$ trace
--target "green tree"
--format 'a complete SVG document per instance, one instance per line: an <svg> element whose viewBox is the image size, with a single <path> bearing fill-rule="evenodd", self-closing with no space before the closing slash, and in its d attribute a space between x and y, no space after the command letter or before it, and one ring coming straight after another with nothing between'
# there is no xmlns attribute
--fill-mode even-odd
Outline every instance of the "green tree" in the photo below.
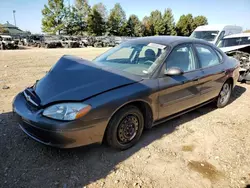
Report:
<svg viewBox="0 0 250 188"><path fill-rule="evenodd" d="M125 32L124 34L124 28L126 28L126 15L124 11L119 3L116 3L113 9L111 9L110 14L108 18L108 28L109 32L111 35L115 35L119 36L126 34Z"/></svg>
<svg viewBox="0 0 250 188"><path fill-rule="evenodd" d="M0 33L5 34L5 33L9 33L9 32L6 28L2 27L4 26L0 24Z"/></svg>
<svg viewBox="0 0 250 188"><path fill-rule="evenodd" d="M179 20L177 24L176 25L177 34L181 36L190 36L193 30L193 18L192 14L188 14L186 15L182 15Z"/></svg>
<svg viewBox="0 0 250 188"><path fill-rule="evenodd" d="M158 10L154 10L156 11L152 11L149 18L151 25L152 23L153 29L153 34L156 35L163 35L165 30L165 27L164 26L161 12Z"/></svg>
<svg viewBox="0 0 250 188"><path fill-rule="evenodd" d="M142 24L143 26L142 30L143 28L143 35L146 36L150 36L154 35L154 29L152 23L150 22L150 18L146 16L143 18Z"/></svg>
<svg viewBox="0 0 250 188"><path fill-rule="evenodd" d="M73 6L72 10L76 24L79 27L76 30L76 34L80 34L81 35L88 30L87 21L88 23L88 15L90 14L91 10L91 9L90 5L89 5L87 0L75 0L75 6Z"/></svg>
<svg viewBox="0 0 250 188"><path fill-rule="evenodd" d="M73 6L71 7L67 7L66 9L65 18L63 24L64 22L64 27L63 32L68 35L77 35L82 29L83 31L86 26L86 24L82 22L82 20L77 13L77 9Z"/></svg>
<svg viewBox="0 0 250 188"><path fill-rule="evenodd" d="M90 5L89 5L87 0L75 0L75 5L76 11L77 11L79 16L85 21L87 21L88 14L90 13L91 9Z"/></svg>
<svg viewBox="0 0 250 188"><path fill-rule="evenodd" d="M204 16L196 16L195 18L194 16L193 23L193 30L195 30L198 26L207 25L208 23L207 18Z"/></svg>
<svg viewBox="0 0 250 188"><path fill-rule="evenodd" d="M103 3L99 3L95 5L96 9L101 15L104 21L107 22L108 18L108 13L106 7Z"/></svg>
<svg viewBox="0 0 250 188"><path fill-rule="evenodd" d="M174 35L178 34L176 32L174 20L174 15L173 17L172 11L169 7L167 10L165 9L163 17L163 22L165 29L164 34L167 35Z"/></svg>
<svg viewBox="0 0 250 188"><path fill-rule="evenodd" d="M142 25L139 19L136 15L135 16L134 14L130 16L127 22L126 31L127 31L127 35L130 36L137 36L135 37L143 36Z"/></svg>
<svg viewBox="0 0 250 188"><path fill-rule="evenodd" d="M42 21L42 31L46 33L55 34L57 33L60 34L64 27L64 23L63 23L65 16L66 10L64 6L63 0L48 0L48 5L44 5L44 9L42 11L43 18Z"/></svg>
<svg viewBox="0 0 250 188"><path fill-rule="evenodd" d="M88 28L88 33L96 36L101 36L105 31L105 23L104 18L103 18L98 5L94 5L89 15L87 20Z"/></svg>

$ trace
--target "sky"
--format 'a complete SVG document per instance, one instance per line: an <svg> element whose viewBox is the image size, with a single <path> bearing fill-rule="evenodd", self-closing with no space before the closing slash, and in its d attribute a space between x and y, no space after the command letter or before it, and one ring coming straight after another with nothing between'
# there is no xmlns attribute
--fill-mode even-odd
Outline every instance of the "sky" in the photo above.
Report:
<svg viewBox="0 0 250 188"><path fill-rule="evenodd" d="M157 9L163 12L167 8L171 8L174 15L175 21L176 23L181 15L190 13L194 16L203 15L207 17L209 24L229 24L238 25L243 27L243 29L250 29L250 0L181 0L101 0L89 0L89 4L92 5L101 2L105 5L108 11L113 8L115 3L120 3L122 7L125 11L127 17L132 14L136 14L142 21L143 16L150 15L150 12ZM42 16L41 11L48 0L0 0L0 23L4 23L8 22L14 25L13 10L16 10L16 23L19 28L23 30L28 30L34 33L41 33L41 24ZM66 2L70 1L71 4L73 4L74 0L65 0Z"/></svg>

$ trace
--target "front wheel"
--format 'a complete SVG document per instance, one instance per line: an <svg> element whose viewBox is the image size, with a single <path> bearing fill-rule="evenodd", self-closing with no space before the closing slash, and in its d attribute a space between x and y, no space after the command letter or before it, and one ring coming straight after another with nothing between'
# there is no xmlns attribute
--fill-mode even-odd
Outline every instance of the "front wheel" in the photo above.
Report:
<svg viewBox="0 0 250 188"><path fill-rule="evenodd" d="M106 140L108 144L112 147L117 149L124 150L129 148L136 144L139 139L140 139L144 126L144 119L142 114L140 110L135 106L127 106L118 111L112 118L107 128L106 135Z"/></svg>
<svg viewBox="0 0 250 188"><path fill-rule="evenodd" d="M232 91L232 84L229 83L229 82L225 82L223 86L217 99L217 106L218 108L222 108L226 106L228 103L230 99Z"/></svg>

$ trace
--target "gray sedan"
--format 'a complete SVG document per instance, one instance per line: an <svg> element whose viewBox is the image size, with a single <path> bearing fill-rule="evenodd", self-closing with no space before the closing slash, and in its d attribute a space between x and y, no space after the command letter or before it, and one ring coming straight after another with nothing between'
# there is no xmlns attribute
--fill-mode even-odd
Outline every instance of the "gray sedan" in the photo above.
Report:
<svg viewBox="0 0 250 188"><path fill-rule="evenodd" d="M149 129L156 125L213 101L220 108L226 106L239 75L239 64L235 59L227 57L222 51L213 45L201 40L182 37L160 36L158 37L146 37L127 41L97 57L92 62L72 56L63 56L42 79L37 82L31 87L19 93L14 100L13 108L21 128L27 135L40 142L52 146L64 148L76 147L94 143L101 143L105 141L112 147L123 150L133 146L140 138L144 129Z"/></svg>

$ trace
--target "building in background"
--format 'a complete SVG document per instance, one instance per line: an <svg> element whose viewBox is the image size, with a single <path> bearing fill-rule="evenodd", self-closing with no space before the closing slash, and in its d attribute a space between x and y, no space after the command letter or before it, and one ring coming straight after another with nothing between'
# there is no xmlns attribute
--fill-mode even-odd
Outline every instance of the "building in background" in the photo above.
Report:
<svg viewBox="0 0 250 188"><path fill-rule="evenodd" d="M0 24L3 30L5 30L5 33L3 34L7 34L10 35L15 38L15 37L22 36L26 36L30 34L29 32L22 31L22 30L15 26L11 24L7 21L8 22L4 24Z"/></svg>

